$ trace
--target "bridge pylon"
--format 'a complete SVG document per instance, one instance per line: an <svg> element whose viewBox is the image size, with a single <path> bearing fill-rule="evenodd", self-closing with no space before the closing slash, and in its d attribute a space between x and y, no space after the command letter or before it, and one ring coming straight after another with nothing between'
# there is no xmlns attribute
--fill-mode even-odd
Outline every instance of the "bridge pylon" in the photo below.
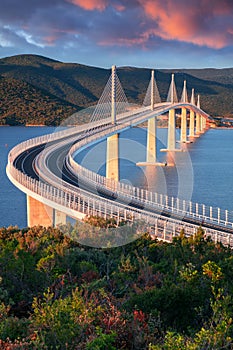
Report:
<svg viewBox="0 0 233 350"><path fill-rule="evenodd" d="M206 119L202 116L201 115L199 116L200 120L199 122L200 126L200 133L204 133L205 132L206 124ZM200 110L200 95L198 95L197 106Z"/></svg>
<svg viewBox="0 0 233 350"><path fill-rule="evenodd" d="M180 142L183 143L187 143L187 111L185 107L181 108L181 123L180 138ZM186 80L184 80L183 90L180 103L187 103L188 101L187 89L186 84Z"/></svg>
<svg viewBox="0 0 233 350"><path fill-rule="evenodd" d="M157 117L153 117L148 120L147 131L147 157L146 162L149 163L156 163L157 159L157 149L156 144L157 124ZM154 70L152 70L151 73L151 79L150 83L151 89L151 108L152 112L154 110L155 96L154 97L155 87Z"/></svg>
<svg viewBox="0 0 233 350"><path fill-rule="evenodd" d="M195 136L195 112L191 109L190 108L190 113L189 130L189 138L194 138ZM194 105L195 105L195 100L194 89L192 89L191 99L190 103Z"/></svg>
<svg viewBox="0 0 233 350"><path fill-rule="evenodd" d="M114 64L112 67L112 75L111 98L111 121L114 126L116 123L116 67Z"/></svg>
<svg viewBox="0 0 233 350"><path fill-rule="evenodd" d="M169 109L168 118L168 129L167 148L165 149L161 149L162 152L174 152L181 151L181 149L177 149L176 146L176 126L175 113L175 109ZM176 89L174 77L174 74L172 74L171 84L170 85L168 94L167 101L173 104L178 102L177 94Z"/></svg>
<svg viewBox="0 0 233 350"><path fill-rule="evenodd" d="M107 142L106 163L106 178L116 180L114 181L119 181L119 134L117 133L107 138ZM116 123L116 66L112 66L111 83L111 122L114 126Z"/></svg>
<svg viewBox="0 0 233 350"><path fill-rule="evenodd" d="M148 118L147 125L147 147L146 162L138 162L137 164L138 166L157 165L164 165L164 163L161 163L157 162L157 118L156 116L149 119ZM160 103L161 101L157 85L155 79L154 74L154 70L152 70L151 73L151 78L147 91L143 104L143 105L148 106L150 101L150 108L153 112L154 106L156 103ZM149 102L149 98L150 96L150 100Z"/></svg>
<svg viewBox="0 0 233 350"><path fill-rule="evenodd" d="M170 85L167 97L167 102L176 103L178 102L176 87L174 78L174 74L172 74L171 82Z"/></svg>
<svg viewBox="0 0 233 350"><path fill-rule="evenodd" d="M196 113L196 133L198 137L201 133L201 115L198 113ZM197 107L200 108L200 95L198 95L197 103Z"/></svg>

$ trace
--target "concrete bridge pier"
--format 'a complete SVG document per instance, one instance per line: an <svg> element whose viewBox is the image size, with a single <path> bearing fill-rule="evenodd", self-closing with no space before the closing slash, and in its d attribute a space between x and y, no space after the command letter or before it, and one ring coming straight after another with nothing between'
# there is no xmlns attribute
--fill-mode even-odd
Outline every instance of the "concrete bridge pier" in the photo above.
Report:
<svg viewBox="0 0 233 350"><path fill-rule="evenodd" d="M107 138L107 142L106 163L106 178L116 180L114 181L119 181L119 134L115 134ZM112 88L111 101L111 105L112 109L111 112L111 116L112 124L115 125L116 123L116 66L112 66L112 85L111 90Z"/></svg>
<svg viewBox="0 0 233 350"><path fill-rule="evenodd" d="M203 117L203 125L204 131L206 128L206 119L207 118Z"/></svg>
<svg viewBox="0 0 233 350"><path fill-rule="evenodd" d="M164 163L158 163L157 160L157 140L156 142L157 134L157 117L153 117L147 120L147 149L146 162L139 162L135 164L139 166L156 165L164 165ZM151 104L150 108L153 112L154 108L155 100L154 89L155 85L154 70L152 70L151 75Z"/></svg>
<svg viewBox="0 0 233 350"><path fill-rule="evenodd" d="M149 163L156 163L156 137L157 121L155 117L148 120L147 139L147 157L146 162Z"/></svg>
<svg viewBox="0 0 233 350"><path fill-rule="evenodd" d="M137 162L136 165L141 166L146 166L150 165L151 166L155 166L160 165L158 166L163 166L166 164L158 162L157 161L157 147L156 143L157 127L157 118L155 117L148 119L147 134L147 139L146 162Z"/></svg>
<svg viewBox="0 0 233 350"><path fill-rule="evenodd" d="M50 207L44 203L39 201L31 196L27 195L27 223L28 227L31 227L39 225L46 227L52 226L56 226L59 224L66 224L66 214L63 213L51 207Z"/></svg>
<svg viewBox="0 0 233 350"><path fill-rule="evenodd" d="M190 115L189 130L189 138L194 138L195 136L195 115L194 111L190 110Z"/></svg>
<svg viewBox="0 0 233 350"><path fill-rule="evenodd" d="M116 181L119 181L119 134L115 134L107 138L107 143L106 162L106 178L112 179Z"/></svg>
<svg viewBox="0 0 233 350"><path fill-rule="evenodd" d="M199 136L202 132L202 124L201 126L202 120L201 122L202 117L198 112L196 115L196 133L198 138ZM197 100L197 106L200 110L200 95L198 95Z"/></svg>
<svg viewBox="0 0 233 350"><path fill-rule="evenodd" d="M201 115L201 120L200 125L201 133L204 133L205 132L206 124L206 119L202 116Z"/></svg>
<svg viewBox="0 0 233 350"><path fill-rule="evenodd" d="M175 109L171 109L170 111L169 109L168 127L168 134L167 147L167 151L172 151L176 149L176 137L175 133L176 129L175 120Z"/></svg>
<svg viewBox="0 0 233 350"><path fill-rule="evenodd" d="M181 111L181 125L180 138L180 142L182 143L186 143L187 141L187 112L186 108L182 108Z"/></svg>
<svg viewBox="0 0 233 350"><path fill-rule="evenodd" d="M196 116L196 137L200 137L199 136L201 132L201 117L199 113L197 113Z"/></svg>
<svg viewBox="0 0 233 350"><path fill-rule="evenodd" d="M171 109L169 110L168 125L168 133L167 144L167 148L165 149L161 149L161 152L178 152L183 150L179 149L176 149L176 133L175 114L175 109Z"/></svg>

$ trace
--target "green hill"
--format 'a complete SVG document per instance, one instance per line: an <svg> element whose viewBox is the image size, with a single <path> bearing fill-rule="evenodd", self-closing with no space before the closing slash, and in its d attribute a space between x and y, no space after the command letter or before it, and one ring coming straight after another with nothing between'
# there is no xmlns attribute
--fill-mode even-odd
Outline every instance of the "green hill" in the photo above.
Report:
<svg viewBox="0 0 233 350"><path fill-rule="evenodd" d="M64 63L44 57L35 55L19 55L0 59L0 124L37 124L58 125L61 121L80 109L93 105L97 102L110 75L110 70L71 63ZM201 104L204 110L214 116L233 116L233 86L232 81L233 69L211 69L189 70L175 70L175 78L178 92L180 96L184 79L187 80L188 91L190 96L192 87L196 92L201 94ZM118 69L118 74L129 102L141 104L144 98L150 77L150 70L130 67L122 67ZM160 70L155 73L162 99L166 100L172 70Z"/></svg>

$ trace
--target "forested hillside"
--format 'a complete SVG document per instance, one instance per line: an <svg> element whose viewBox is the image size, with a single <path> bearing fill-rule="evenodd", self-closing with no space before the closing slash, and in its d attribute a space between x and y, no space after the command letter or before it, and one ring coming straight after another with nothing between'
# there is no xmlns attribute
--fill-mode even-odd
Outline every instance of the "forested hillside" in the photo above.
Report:
<svg viewBox="0 0 233 350"><path fill-rule="evenodd" d="M233 333L233 255L232 250L210 241L200 228L194 237L185 238L184 231L170 244L153 240L146 234L139 239L127 245L115 248L97 249L83 246L61 233L58 229L38 227L29 228L22 230L12 227L0 229L0 348L11 350L47 349L66 350L121 350L194 350L209 349L213 350L232 349ZM115 223L92 217L86 221L94 223L98 226L107 227Z"/></svg>
<svg viewBox="0 0 233 350"><path fill-rule="evenodd" d="M103 69L72 63L62 63L45 57L33 55L19 55L0 59L0 124L38 124L57 125L63 120L82 108L93 105L97 102L110 75L110 69ZM233 116L233 85L232 81L233 69L206 69L201 70L156 70L156 80L163 100L165 101L171 78L171 72L175 72L175 79L179 96L182 90L183 80L187 80L188 93L190 98L192 88L201 95L201 104L204 110L214 116ZM129 102L142 104L150 78L150 70L130 67L120 67L117 71Z"/></svg>
<svg viewBox="0 0 233 350"><path fill-rule="evenodd" d="M65 101L58 98L24 81L11 78L0 78L1 103L1 109L0 124L5 125L22 125L26 124L47 125L58 125L61 123L62 119L68 117L76 111L77 111L77 106L73 106Z"/></svg>

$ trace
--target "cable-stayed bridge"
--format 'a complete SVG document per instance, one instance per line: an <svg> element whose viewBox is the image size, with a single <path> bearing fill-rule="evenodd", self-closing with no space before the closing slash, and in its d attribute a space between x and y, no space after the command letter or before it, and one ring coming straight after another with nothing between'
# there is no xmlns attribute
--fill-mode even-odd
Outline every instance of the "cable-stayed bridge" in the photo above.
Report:
<svg viewBox="0 0 233 350"><path fill-rule="evenodd" d="M148 191L120 182L119 175L119 134L123 131L143 123L147 123L147 136L146 161L138 164L154 166L169 165L157 163L157 118L164 114L168 114L168 130L167 147L163 151L170 154L181 151L182 147L177 149L176 130L176 110L181 110L181 120L180 145L193 140L204 132L212 118L200 108L200 97L195 101L194 89L189 103L185 80L181 100L178 101L174 76L173 74L166 103L161 101L153 70L144 102L141 107L132 109L128 102L116 73L116 67L113 66L110 78L88 124L70 128L23 142L12 149L8 157L7 174L11 181L27 195L27 210L28 226L41 225L45 226L65 224L67 216L77 219L82 219L86 216L94 215L106 218L115 218L119 224L122 220L129 222L143 221L152 235L168 242L184 228L186 235L193 235L201 224L207 236L226 245L233 245L232 232L233 218L228 211L191 202ZM75 161L75 156L81 151L105 139L107 140L106 164L106 176L102 176L87 169ZM188 112L189 114L189 136L187 132Z"/></svg>

